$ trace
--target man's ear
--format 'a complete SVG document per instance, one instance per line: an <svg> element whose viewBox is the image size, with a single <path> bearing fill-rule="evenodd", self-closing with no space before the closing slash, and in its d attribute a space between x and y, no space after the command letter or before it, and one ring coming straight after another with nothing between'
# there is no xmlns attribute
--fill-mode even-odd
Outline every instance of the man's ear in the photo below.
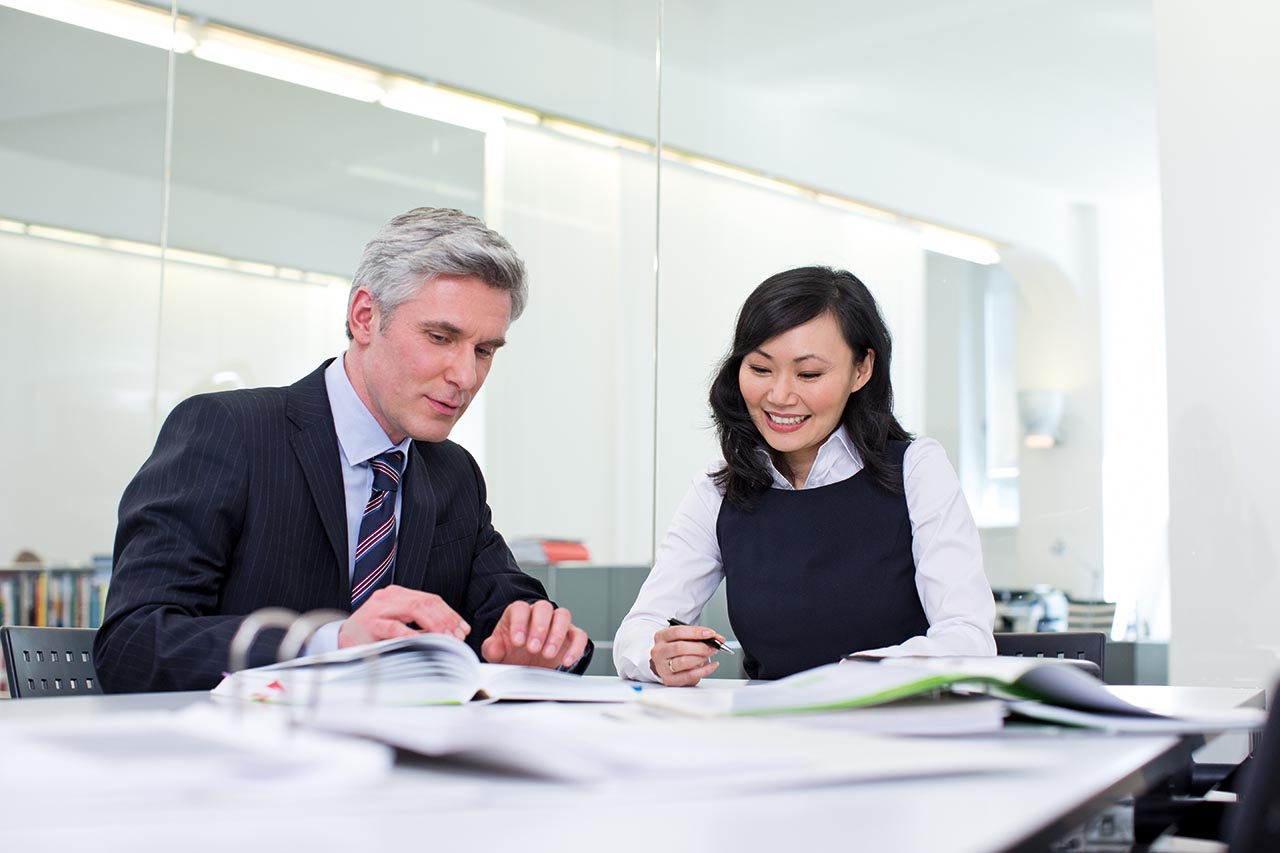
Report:
<svg viewBox="0 0 1280 853"><path fill-rule="evenodd" d="M855 393L867 384L873 374L875 358L875 353L873 349L868 348L863 359L855 365L853 382L850 393Z"/></svg>
<svg viewBox="0 0 1280 853"><path fill-rule="evenodd" d="M373 333L375 325L378 321L379 312L375 301L370 292L364 287L359 287L350 302L348 313L348 323L353 340L363 345L367 345Z"/></svg>

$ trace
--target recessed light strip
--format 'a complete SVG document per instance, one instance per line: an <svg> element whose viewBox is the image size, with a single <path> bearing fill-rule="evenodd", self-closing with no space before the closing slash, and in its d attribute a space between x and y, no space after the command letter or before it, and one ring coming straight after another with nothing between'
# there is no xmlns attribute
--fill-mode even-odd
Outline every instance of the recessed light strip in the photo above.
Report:
<svg viewBox="0 0 1280 853"><path fill-rule="evenodd" d="M286 281L331 286L350 287L350 280L342 276L229 257L217 254L171 247L163 254L160 245L106 236L82 231L0 218L0 233L20 235L155 259L209 268L220 269Z"/></svg>

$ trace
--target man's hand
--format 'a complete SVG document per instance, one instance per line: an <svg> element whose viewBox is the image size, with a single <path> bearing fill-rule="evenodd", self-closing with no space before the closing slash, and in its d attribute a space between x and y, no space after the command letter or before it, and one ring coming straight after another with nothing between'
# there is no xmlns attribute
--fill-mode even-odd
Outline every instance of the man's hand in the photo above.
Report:
<svg viewBox="0 0 1280 853"><path fill-rule="evenodd" d="M437 595L395 585L391 585L374 591L366 601L342 623L338 637L339 648L425 632L449 634L460 640L465 639L471 627Z"/></svg>
<svg viewBox="0 0 1280 853"><path fill-rule="evenodd" d="M511 603L506 609L490 637L484 641L481 648L483 658L488 662L552 668L560 667L569 668L578 662L585 650L588 638L585 632L572 624L570 610L563 608L556 608L547 600L530 603L519 601Z"/></svg>

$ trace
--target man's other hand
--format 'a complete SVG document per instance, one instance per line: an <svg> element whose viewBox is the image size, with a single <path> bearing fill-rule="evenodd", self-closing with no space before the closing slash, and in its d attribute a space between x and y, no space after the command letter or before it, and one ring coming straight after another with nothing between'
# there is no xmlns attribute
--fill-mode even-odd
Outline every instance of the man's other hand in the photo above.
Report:
<svg viewBox="0 0 1280 853"><path fill-rule="evenodd" d="M375 590L364 603L342 623L338 637L339 648L425 632L449 634L462 641L469 634L470 626L437 595L394 585Z"/></svg>
<svg viewBox="0 0 1280 853"><path fill-rule="evenodd" d="M487 662L553 668L569 668L578 662L585 651L588 639L585 632L572 624L570 610L563 608L556 608L547 600L531 603L518 601L511 603L506 609L492 634L481 644L482 656Z"/></svg>

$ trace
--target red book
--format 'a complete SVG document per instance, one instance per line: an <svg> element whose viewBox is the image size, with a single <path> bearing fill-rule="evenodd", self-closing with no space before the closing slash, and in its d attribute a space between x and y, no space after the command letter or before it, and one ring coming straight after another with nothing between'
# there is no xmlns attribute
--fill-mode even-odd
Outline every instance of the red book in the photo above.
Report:
<svg viewBox="0 0 1280 853"><path fill-rule="evenodd" d="M543 540L542 544L548 563L555 563L573 561L590 561L590 556L589 550L583 542L570 540Z"/></svg>

